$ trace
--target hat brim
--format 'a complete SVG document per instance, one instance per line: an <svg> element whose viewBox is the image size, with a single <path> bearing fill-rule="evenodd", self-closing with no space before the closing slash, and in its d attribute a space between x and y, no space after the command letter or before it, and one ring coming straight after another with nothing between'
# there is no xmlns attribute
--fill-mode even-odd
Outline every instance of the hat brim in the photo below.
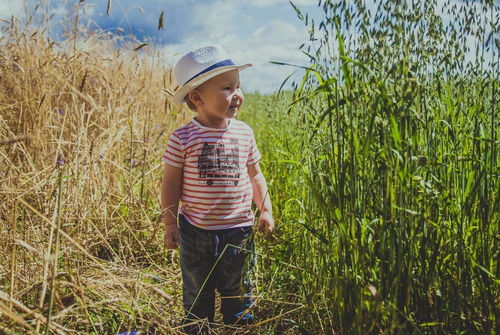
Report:
<svg viewBox="0 0 500 335"><path fill-rule="evenodd" d="M197 77L183 86L178 88L174 93L173 98L175 104L180 104L185 102L185 96L192 90L196 88L208 80L220 74L236 69L239 71L241 71L253 65L251 64L244 64L246 65L237 66L235 65L219 67L203 74Z"/></svg>

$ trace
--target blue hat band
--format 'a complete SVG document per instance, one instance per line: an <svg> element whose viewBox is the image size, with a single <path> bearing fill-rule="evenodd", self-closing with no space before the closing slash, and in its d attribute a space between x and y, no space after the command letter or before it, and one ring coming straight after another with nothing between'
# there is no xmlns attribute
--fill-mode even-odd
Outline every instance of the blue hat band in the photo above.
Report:
<svg viewBox="0 0 500 335"><path fill-rule="evenodd" d="M205 73L217 68L225 66L233 66L235 65L233 61L231 59L228 59L221 61L211 66L200 72L186 81L183 85L184 86L191 81L197 77Z"/></svg>

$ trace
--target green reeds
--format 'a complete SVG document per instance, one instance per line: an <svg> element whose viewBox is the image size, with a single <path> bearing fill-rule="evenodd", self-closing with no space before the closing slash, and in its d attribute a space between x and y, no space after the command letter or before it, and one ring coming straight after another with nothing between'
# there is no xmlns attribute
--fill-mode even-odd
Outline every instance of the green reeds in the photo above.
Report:
<svg viewBox="0 0 500 335"><path fill-rule="evenodd" d="M494 333L498 324L499 270L498 253L499 209L498 106L496 91L498 84L498 45L486 44L488 36L498 32L498 6L489 1L456 4L444 3L441 9L453 17L446 23L438 15L440 8L436 2L375 1L370 10L363 1L319 1L325 14L320 24L309 21L308 26L315 31L305 51L311 56L311 63L292 97L282 96L281 104L260 98L267 113L247 117L256 130L264 156L265 173L271 180L271 192L285 237L272 246L288 261L308 270L291 283L285 272L280 283L283 294L298 287L310 309L322 310L319 314L297 315L295 320L313 328L320 320L330 325L328 329L342 334L387 333ZM476 61L471 62L466 53L468 38L477 38ZM269 127L279 129L269 138ZM290 212L289 207L297 202L301 204ZM300 18L308 22L296 6ZM290 112L282 115L287 105Z"/></svg>

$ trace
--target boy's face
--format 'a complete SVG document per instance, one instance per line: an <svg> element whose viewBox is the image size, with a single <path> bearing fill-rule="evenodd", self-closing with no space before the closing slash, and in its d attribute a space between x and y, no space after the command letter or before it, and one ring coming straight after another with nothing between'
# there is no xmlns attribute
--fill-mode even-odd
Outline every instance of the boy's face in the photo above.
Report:
<svg viewBox="0 0 500 335"><path fill-rule="evenodd" d="M211 119L223 119L234 118L244 101L244 97L240 87L238 70L231 70L212 78L201 85L196 89L199 95L199 99L196 100L197 109L198 113Z"/></svg>

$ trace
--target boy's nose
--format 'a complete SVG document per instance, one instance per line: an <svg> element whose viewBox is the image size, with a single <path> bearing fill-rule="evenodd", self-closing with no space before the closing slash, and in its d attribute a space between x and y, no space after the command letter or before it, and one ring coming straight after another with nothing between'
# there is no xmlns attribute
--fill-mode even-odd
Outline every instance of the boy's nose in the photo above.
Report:
<svg viewBox="0 0 500 335"><path fill-rule="evenodd" d="M242 100L243 98L243 92L242 94L241 90L240 90L233 92L232 101L234 101L239 99Z"/></svg>

